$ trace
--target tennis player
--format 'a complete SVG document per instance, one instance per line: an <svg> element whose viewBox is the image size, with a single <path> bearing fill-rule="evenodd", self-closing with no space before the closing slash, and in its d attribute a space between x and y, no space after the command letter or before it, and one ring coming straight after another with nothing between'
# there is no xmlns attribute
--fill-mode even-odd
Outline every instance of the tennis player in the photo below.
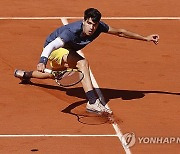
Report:
<svg viewBox="0 0 180 154"><path fill-rule="evenodd" d="M59 70L65 68L71 67L76 67L84 73L84 77L81 82L88 100L86 108L87 108L87 111L99 113L105 112L111 114L112 112L111 110L106 108L97 97L93 89L92 81L91 81L88 62L86 58L79 54L79 50L83 49L87 45L97 38L101 33L105 33L115 35L121 37L138 40L146 41L150 42L151 41L157 44L160 37L156 34L150 35L145 37L135 33L128 31L124 29L118 29L111 27L105 23L101 21L101 13L97 9L93 8L88 8L84 13L84 19L79 21L74 22L64 26L58 28L48 36L45 42L43 51L42 51L39 62L37 66L37 70L28 72L28 71L19 70L15 70L14 76L19 78L23 81L28 81L32 78L37 78L41 79L52 78L52 75L48 73L44 73L44 68L45 70L48 60L53 70Z"/></svg>

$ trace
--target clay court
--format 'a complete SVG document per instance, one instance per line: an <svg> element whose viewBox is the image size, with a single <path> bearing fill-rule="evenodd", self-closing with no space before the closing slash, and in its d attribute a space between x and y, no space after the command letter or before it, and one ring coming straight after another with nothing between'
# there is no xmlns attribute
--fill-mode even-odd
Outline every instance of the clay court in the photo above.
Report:
<svg viewBox="0 0 180 154"><path fill-rule="evenodd" d="M5 0L0 3L1 7L0 12L0 45L1 49L0 54L0 98L0 154L27 154L31 153L50 154L89 154L110 153L114 154L125 153L142 154L146 153L151 154L179 154L180 142L149 143L148 138L153 137L172 139L180 139L180 123L178 122L180 118L180 75L179 71L180 55L180 14L179 10L180 6L180 2L176 0L158 0L144 1L140 0L128 1L94 1L68 0L64 1L54 0L49 1L45 0L34 1L30 0L25 1L21 0L15 1ZM13 74L15 69L34 70L39 60L46 37L56 28L63 25L63 21L72 22L80 19L83 15L84 10L90 7L94 7L100 10L103 16L101 20L113 27L119 28L123 28L142 35L159 34L160 40L158 46L152 43L121 38L114 36L103 34L92 43L82 50L88 60L95 80L100 88L100 90L108 104L109 108L113 111L116 122L116 124L111 124L105 119L86 113L86 98L80 83L74 87L64 88L58 87L54 81L50 80L44 80L32 79L32 84L19 84L20 82ZM122 141L126 133L135 133L136 143L131 147L126 147ZM89 115L81 120L77 118L81 115ZM138 140L143 137L147 139L141 143Z"/></svg>

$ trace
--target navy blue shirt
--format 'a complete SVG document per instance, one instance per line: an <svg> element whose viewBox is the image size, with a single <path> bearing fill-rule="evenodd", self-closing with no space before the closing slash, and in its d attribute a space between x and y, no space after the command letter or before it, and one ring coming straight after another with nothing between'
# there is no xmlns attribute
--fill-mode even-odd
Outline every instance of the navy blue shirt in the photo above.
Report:
<svg viewBox="0 0 180 154"><path fill-rule="evenodd" d="M68 49L70 51L77 51L83 48L90 43L99 36L101 32L103 32L107 33L109 29L109 26L103 22L101 21L100 21L98 26L95 32L90 36L82 36L83 29L82 28L83 25L82 20L80 21L74 22L64 26L60 27L57 29L47 37L46 41L44 45L44 47L48 45L50 42L54 40L58 37L59 37L63 40L64 44L64 48Z"/></svg>

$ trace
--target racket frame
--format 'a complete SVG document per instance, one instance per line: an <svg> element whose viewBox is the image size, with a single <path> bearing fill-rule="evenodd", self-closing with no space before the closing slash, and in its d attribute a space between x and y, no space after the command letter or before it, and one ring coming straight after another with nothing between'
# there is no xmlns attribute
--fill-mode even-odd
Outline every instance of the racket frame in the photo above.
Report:
<svg viewBox="0 0 180 154"><path fill-rule="evenodd" d="M82 73L83 72L75 68L68 68L65 70L60 71L56 71L50 70L52 69L45 68L44 71L46 73L52 74L55 78L56 79L54 79L57 84L61 87L68 87L73 86L77 84L82 81L83 77L84 79L84 74ZM82 76L79 81L76 82L72 84L68 85L63 85L59 82L62 78L63 79L63 78L64 77L60 78L57 79L56 77L56 73L58 72L60 76L61 72L62 73L62 77L64 73L69 72L74 72L72 71L76 71L80 73L81 73Z"/></svg>

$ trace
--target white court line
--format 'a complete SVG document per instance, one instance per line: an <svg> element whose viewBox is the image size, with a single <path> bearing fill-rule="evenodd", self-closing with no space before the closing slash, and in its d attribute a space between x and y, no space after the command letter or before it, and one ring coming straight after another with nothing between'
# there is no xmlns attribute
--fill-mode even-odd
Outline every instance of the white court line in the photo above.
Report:
<svg viewBox="0 0 180 154"><path fill-rule="evenodd" d="M99 135L101 134L93 135L85 135L87 134L83 135L84 134L77 135L63 134L26 134L22 135L10 134L5 135L4 133L4 135L0 135L0 139L1 138L16 137L14 138L18 137L16 138L20 137L18 138L25 137L117 137L117 135Z"/></svg>
<svg viewBox="0 0 180 154"><path fill-rule="evenodd" d="M116 133L116 135L119 139L121 143L121 144L123 147L126 153L127 154L131 154L131 152L129 148L130 147L124 146L127 145L125 138L124 139L123 134L120 129L117 123L113 123L112 125ZM98 95L102 102L103 101L105 104L105 100L101 91L100 90L100 89L97 83L93 74L92 73L91 69L89 68L91 80L92 80L93 87L94 87ZM61 18L61 20L64 25L68 24L68 22L66 18ZM83 51L82 53L80 50L80 55L82 55L84 57ZM106 107L109 109L110 109L108 105L106 103Z"/></svg>
<svg viewBox="0 0 180 154"><path fill-rule="evenodd" d="M180 17L103 17L100 19L115 20L180 20ZM83 19L83 17L0 17L0 20L60 20L64 18L67 19Z"/></svg>

